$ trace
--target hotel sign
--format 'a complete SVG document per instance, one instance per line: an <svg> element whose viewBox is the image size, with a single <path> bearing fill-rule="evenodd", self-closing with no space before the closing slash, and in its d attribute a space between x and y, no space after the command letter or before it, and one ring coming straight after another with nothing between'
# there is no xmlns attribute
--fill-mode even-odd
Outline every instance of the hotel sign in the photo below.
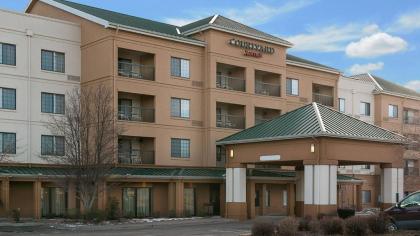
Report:
<svg viewBox="0 0 420 236"><path fill-rule="evenodd" d="M266 46L259 44L249 42L241 40L235 39L230 39L227 44L245 49L244 54L245 56L249 56L258 58L262 57L262 53L269 54L273 54L276 50L272 47Z"/></svg>

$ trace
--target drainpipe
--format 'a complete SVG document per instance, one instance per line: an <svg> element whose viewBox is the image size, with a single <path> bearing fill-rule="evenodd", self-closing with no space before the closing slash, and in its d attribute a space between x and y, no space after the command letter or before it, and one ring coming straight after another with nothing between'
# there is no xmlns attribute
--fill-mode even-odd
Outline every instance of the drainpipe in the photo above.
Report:
<svg viewBox="0 0 420 236"><path fill-rule="evenodd" d="M27 107L27 144L28 150L27 159L30 164L31 161L32 152L31 131L31 126L32 128L31 121L31 104L32 98L31 100L32 95L31 80L31 39L33 35L32 31L28 29L26 29L27 43L28 41L27 50L27 69L28 73L27 84L27 103L26 101Z"/></svg>

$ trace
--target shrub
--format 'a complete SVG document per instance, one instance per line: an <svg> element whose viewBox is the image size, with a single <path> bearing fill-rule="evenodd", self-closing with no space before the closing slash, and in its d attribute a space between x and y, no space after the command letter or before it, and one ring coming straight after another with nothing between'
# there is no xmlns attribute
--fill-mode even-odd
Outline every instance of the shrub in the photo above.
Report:
<svg viewBox="0 0 420 236"><path fill-rule="evenodd" d="M275 227L271 222L265 221L257 221L253 224L252 229L252 236L274 236L275 234Z"/></svg>
<svg viewBox="0 0 420 236"><path fill-rule="evenodd" d="M350 208L342 208L337 210L337 213L340 218L345 219L350 217L355 216L355 210Z"/></svg>
<svg viewBox="0 0 420 236"><path fill-rule="evenodd" d="M296 235L298 231L299 223L295 218L291 217L288 217L280 221L277 227L277 235L280 236L292 236Z"/></svg>
<svg viewBox="0 0 420 236"><path fill-rule="evenodd" d="M300 231L310 231L310 224L312 220L312 217L310 216L306 216L304 217L299 220L299 224L298 229Z"/></svg>
<svg viewBox="0 0 420 236"><path fill-rule="evenodd" d="M106 211L106 218L109 220L115 220L119 218L120 218L119 206L119 202L115 198L111 198L108 204Z"/></svg>
<svg viewBox="0 0 420 236"><path fill-rule="evenodd" d="M357 216L353 216L345 220L344 225L344 230L346 235L363 236L367 235L368 233L368 227L369 227L366 220L366 217Z"/></svg>
<svg viewBox="0 0 420 236"><path fill-rule="evenodd" d="M99 223L105 220L106 218L106 212L102 210L96 209L91 209L91 210L84 213L83 215L83 219L86 221L90 222Z"/></svg>
<svg viewBox="0 0 420 236"><path fill-rule="evenodd" d="M320 220L320 227L323 233L327 235L343 234L343 221L341 218L337 217L324 217L324 218Z"/></svg>
<svg viewBox="0 0 420 236"><path fill-rule="evenodd" d="M11 215L12 217L15 222L16 223L20 222L21 211L20 208L15 208L17 209L13 209L11 212Z"/></svg>
<svg viewBox="0 0 420 236"><path fill-rule="evenodd" d="M68 209L65 215L64 216L65 218L72 219L81 219L81 214L79 209Z"/></svg>
<svg viewBox="0 0 420 236"><path fill-rule="evenodd" d="M320 233L321 229L320 225L320 221L316 220L312 220L311 222L310 220L309 227L309 232L310 232L314 235L318 235Z"/></svg>
<svg viewBox="0 0 420 236"><path fill-rule="evenodd" d="M390 221L389 217L385 214L384 213L381 213L367 217L367 222L370 230L374 233L378 234L382 234L387 233L388 229L387 226Z"/></svg>

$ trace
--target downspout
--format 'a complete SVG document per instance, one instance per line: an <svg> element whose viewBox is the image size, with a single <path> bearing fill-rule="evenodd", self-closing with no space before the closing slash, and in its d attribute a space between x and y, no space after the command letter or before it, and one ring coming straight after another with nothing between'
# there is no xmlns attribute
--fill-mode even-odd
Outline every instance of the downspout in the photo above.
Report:
<svg viewBox="0 0 420 236"><path fill-rule="evenodd" d="M118 63L118 58L116 58L115 49L116 51L116 38L119 32L119 25L117 25L116 28L115 35L113 40L112 63L112 79L113 87L112 89L113 93L113 99L112 103L113 111L114 113L118 112L115 105L117 103L118 105L118 101L115 100L116 96L118 100L118 97L115 95L117 94L116 85L116 75L115 71L116 69L115 64ZM115 137L114 138L114 150L116 150L118 146L118 137ZM117 125L116 118L113 119L114 127L114 131L115 131L117 130ZM116 153L114 153L114 158L117 159L113 161L116 163L118 163L118 157L115 155L119 155ZM114 133L114 137L115 136L115 132Z"/></svg>
<svg viewBox="0 0 420 236"><path fill-rule="evenodd" d="M27 138L28 146L27 144L28 150L27 159L30 164L31 162L32 151L31 132L31 122L32 124L31 117L31 100L32 102L31 96L32 92L31 83L31 37L33 36L33 32L27 28L26 33L28 43L27 48L27 69L28 73L27 88L27 103L26 101L27 107Z"/></svg>

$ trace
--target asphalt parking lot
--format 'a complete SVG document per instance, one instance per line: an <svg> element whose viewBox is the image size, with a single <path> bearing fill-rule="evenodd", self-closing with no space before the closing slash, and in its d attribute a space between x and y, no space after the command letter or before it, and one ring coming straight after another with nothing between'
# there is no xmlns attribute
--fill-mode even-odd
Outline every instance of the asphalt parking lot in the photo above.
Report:
<svg viewBox="0 0 420 236"><path fill-rule="evenodd" d="M215 217L217 218L204 218L186 219L162 221L153 221L147 222L134 220L122 223L111 222L99 225L85 225L72 223L58 222L44 222L32 225L23 223L21 227L0 227L0 235L64 235L93 236L97 235L106 236L110 235L127 236L135 235L150 236L159 236L174 235L178 236L191 235L209 236L212 235L232 236L245 235L251 231L252 221L241 222L233 220L226 219Z"/></svg>

